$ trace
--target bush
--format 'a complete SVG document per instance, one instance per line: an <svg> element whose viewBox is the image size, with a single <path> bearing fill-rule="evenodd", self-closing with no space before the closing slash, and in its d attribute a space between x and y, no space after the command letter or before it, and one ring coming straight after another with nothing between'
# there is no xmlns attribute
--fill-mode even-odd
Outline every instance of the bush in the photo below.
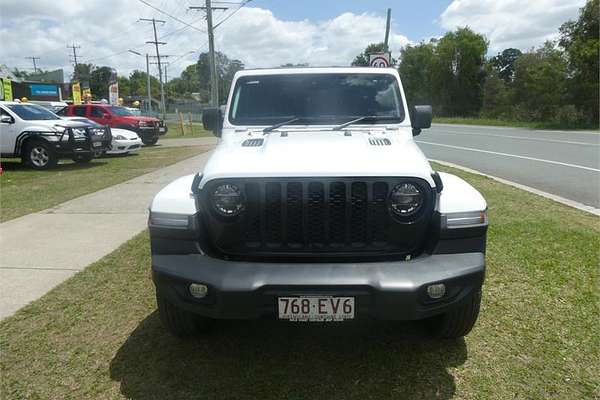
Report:
<svg viewBox="0 0 600 400"><path fill-rule="evenodd" d="M585 116L583 112L577 109L575 105L570 104L558 107L552 118L552 124L558 127L563 128L572 128L583 127L587 125Z"/></svg>

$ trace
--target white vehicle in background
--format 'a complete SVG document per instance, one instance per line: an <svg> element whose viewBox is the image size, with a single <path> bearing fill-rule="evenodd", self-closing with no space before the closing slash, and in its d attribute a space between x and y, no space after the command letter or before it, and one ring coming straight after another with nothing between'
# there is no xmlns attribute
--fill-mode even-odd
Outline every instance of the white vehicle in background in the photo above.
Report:
<svg viewBox="0 0 600 400"><path fill-rule="evenodd" d="M139 116L141 115L141 110L139 108L131 107L125 107L126 109L132 113L132 115Z"/></svg>
<svg viewBox="0 0 600 400"><path fill-rule="evenodd" d="M127 154L136 152L140 150L143 144L139 136L134 131L118 128L110 128L112 139L110 147L103 153L112 155L121 154ZM89 119L82 117L62 117L63 119L85 123L95 127L101 127L103 126Z"/></svg>

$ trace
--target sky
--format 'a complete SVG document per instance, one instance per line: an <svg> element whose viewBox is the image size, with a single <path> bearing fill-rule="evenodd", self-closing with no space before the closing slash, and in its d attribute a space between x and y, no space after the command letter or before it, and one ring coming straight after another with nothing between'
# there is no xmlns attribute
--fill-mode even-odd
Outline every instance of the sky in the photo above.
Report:
<svg viewBox="0 0 600 400"><path fill-rule="evenodd" d="M392 8L390 49L396 57L403 46L430 40L458 27L467 26L488 37L490 56L510 47L526 50L558 37L558 27L565 21L576 18L585 0L439 0L416 1L394 0L252 0L238 10L239 0L229 0L219 3L213 0L213 5L230 7L225 11L214 11L214 23L224 22L215 29L215 48L230 57L241 60L247 68L277 66L288 63L307 63L313 66L346 65L370 43L384 41L386 9ZM67 45L77 44L78 62L115 67L119 74L126 76L136 69L145 70L145 57L130 53L130 49L141 54L155 54L154 46L145 42L153 39L152 24L138 18L157 18L166 22L157 24L158 40L167 43L160 46L160 52L168 56L168 79L179 75L182 69L195 62L199 53L207 50L206 22L202 11L189 10L188 6L203 5L203 0L3 0L0 12L0 63L12 68L32 70L31 56L39 57L38 67L46 70L64 68L67 75L72 72L72 51ZM151 73L156 74L156 66L152 65Z"/></svg>

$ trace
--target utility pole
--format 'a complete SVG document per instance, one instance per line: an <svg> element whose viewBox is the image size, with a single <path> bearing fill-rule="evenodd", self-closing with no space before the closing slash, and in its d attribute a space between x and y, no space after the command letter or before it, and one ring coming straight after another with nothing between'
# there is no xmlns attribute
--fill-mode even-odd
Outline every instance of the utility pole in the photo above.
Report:
<svg viewBox="0 0 600 400"><path fill-rule="evenodd" d="M158 20L154 18L150 19L141 18L140 21L145 21L152 22L153 26L154 37L154 41L147 41L146 43L155 44L156 55L159 73L160 88L161 94L161 109L164 119L166 111L165 108L165 103L164 88L162 76L162 69L160 56L158 44L163 45L167 42L159 42L157 37L156 24L158 22L163 24L167 21L162 20Z"/></svg>
<svg viewBox="0 0 600 400"><path fill-rule="evenodd" d="M149 56L146 52L146 60L147 80L147 86L148 106L148 110L151 114L152 110L152 106L151 87L150 73L149 64Z"/></svg>
<svg viewBox="0 0 600 400"><path fill-rule="evenodd" d="M389 51L389 45L388 47L390 29L391 17L391 8L388 8L387 11L386 27L384 45L384 51L387 52Z"/></svg>
<svg viewBox="0 0 600 400"><path fill-rule="evenodd" d="M78 66L77 58L77 54L76 49L82 48L80 46L76 45L74 43L70 46L67 45L67 48L71 48L73 52L74 70L74 80L78 80L77 66Z"/></svg>
<svg viewBox="0 0 600 400"><path fill-rule="evenodd" d="M227 10L227 7L211 7L211 0L205 0L205 6L193 6L188 8L193 10L201 9L206 11L207 26L209 43L209 57L211 80L211 105L214 107L218 107L219 103L218 84L218 79L216 70L216 66L214 46L214 37L212 15L212 10Z"/></svg>
<svg viewBox="0 0 600 400"><path fill-rule="evenodd" d="M38 73L37 72L36 60L38 60L41 58L39 57L31 56L29 57L24 57L27 59L31 59L33 63L33 65L34 73Z"/></svg>

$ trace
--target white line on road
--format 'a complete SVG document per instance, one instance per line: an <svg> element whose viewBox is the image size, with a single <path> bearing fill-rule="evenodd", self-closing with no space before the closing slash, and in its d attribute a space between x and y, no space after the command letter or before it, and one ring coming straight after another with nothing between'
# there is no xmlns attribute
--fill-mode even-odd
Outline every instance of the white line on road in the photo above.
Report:
<svg viewBox="0 0 600 400"><path fill-rule="evenodd" d="M600 169L579 165L550 160L543 159L512 154L479 149L466 147L443 144L438 143L415 140L415 142L420 143L457 149L462 150L471 151L502 156L529 160L534 161L541 162L575 168L587 170L596 172L600 172Z"/></svg>
<svg viewBox="0 0 600 400"><path fill-rule="evenodd" d="M530 192L555 201L580 210L599 216L600 216L600 209L590 206L568 199L521 184L488 174L452 163L440 160L430 159L430 161L435 162L450 167L459 169L467 172L476 174L490 178L502 183Z"/></svg>
<svg viewBox="0 0 600 400"><path fill-rule="evenodd" d="M524 140L539 141L546 142L561 143L578 145L589 146L600 146L600 143L593 143L574 141L570 141L551 139L534 138L521 136L504 135L496 134L492 134L476 132L469 132L471 133L463 132L459 132L441 131L445 134L460 135L485 136L505 138L510 138Z"/></svg>

